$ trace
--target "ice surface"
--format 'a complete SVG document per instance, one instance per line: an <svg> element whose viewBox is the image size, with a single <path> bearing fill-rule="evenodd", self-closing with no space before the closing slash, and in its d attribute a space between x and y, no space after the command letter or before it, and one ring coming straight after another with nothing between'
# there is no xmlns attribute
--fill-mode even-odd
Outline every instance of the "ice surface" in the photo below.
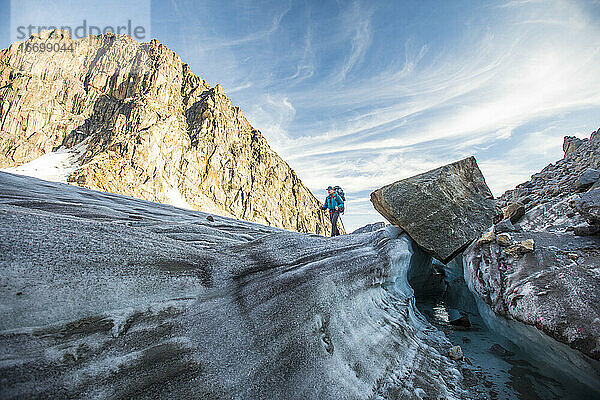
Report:
<svg viewBox="0 0 600 400"><path fill-rule="evenodd" d="M240 399L307 398L340 399L482 398L466 391L456 363L444 356L451 344L417 312L407 276L423 259L412 248L410 240L392 227L372 233L331 238L293 232L217 216L211 222L205 213L0 172L0 331L0 397L91 398L233 398Z"/></svg>

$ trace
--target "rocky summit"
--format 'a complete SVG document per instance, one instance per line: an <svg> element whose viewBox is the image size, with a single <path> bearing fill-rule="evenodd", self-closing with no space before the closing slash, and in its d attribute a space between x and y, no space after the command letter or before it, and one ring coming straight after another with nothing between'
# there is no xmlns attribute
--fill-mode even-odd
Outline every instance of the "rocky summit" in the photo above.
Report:
<svg viewBox="0 0 600 400"><path fill-rule="evenodd" d="M474 157L470 157L416 176L395 182L371 193L371 200L375 208L389 221L405 230L412 239L440 261L447 262L453 258L492 224L498 213L493 196L487 185Z"/></svg>
<svg viewBox="0 0 600 400"><path fill-rule="evenodd" d="M24 43L15 43L0 52L0 168L25 168L26 163L39 163L41 170L58 168L55 164L48 166L41 159L70 152L71 156L61 167L65 172L64 180L77 185L152 201L174 204L208 212L303 232L325 233L330 230L328 220L317 208L318 201L304 185L293 170L269 146L262 134L249 123L238 107L233 106L220 84L213 87L192 72L178 55L157 41L139 43L127 36L110 34L89 37L75 41L65 31L55 30L32 36ZM25 51L26 46L39 48L43 45L66 51Z"/></svg>

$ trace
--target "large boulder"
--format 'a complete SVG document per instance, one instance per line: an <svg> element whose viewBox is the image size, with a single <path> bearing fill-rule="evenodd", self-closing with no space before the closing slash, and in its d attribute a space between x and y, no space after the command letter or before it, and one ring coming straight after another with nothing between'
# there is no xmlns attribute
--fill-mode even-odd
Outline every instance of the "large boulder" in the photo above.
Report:
<svg viewBox="0 0 600 400"><path fill-rule="evenodd" d="M600 225L600 189L594 189L584 194L578 199L572 202L574 209L582 216L587 220L587 222L593 225Z"/></svg>
<svg viewBox="0 0 600 400"><path fill-rule="evenodd" d="M418 244L440 261L448 262L464 249L483 232L491 226L498 214L493 196L487 185L474 157L470 157L416 176L395 182L371 193L371 200L377 211L393 224L401 227Z"/></svg>
<svg viewBox="0 0 600 400"><path fill-rule="evenodd" d="M587 189L591 187L600 180L600 170L592 168L588 168L578 179L576 185L577 185L577 189L582 191Z"/></svg>
<svg viewBox="0 0 600 400"><path fill-rule="evenodd" d="M518 202L516 203L512 203L507 206L503 211L504 217L505 219L509 219L512 224L517 223L525 214L525 208L523 204Z"/></svg>

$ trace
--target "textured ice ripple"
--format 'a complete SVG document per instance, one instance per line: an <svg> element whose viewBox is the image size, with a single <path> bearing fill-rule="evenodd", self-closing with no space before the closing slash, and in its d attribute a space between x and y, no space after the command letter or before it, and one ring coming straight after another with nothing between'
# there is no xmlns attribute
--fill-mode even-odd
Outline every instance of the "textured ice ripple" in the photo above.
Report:
<svg viewBox="0 0 600 400"><path fill-rule="evenodd" d="M409 239L390 228L367 234L329 238L286 231L216 216L213 223L202 213L0 172L0 283L0 397L101 398L234 398L238 399L313 398L334 399L469 398L455 363L444 356L451 344L418 314L406 276L411 263L422 263L424 255L412 249Z"/></svg>

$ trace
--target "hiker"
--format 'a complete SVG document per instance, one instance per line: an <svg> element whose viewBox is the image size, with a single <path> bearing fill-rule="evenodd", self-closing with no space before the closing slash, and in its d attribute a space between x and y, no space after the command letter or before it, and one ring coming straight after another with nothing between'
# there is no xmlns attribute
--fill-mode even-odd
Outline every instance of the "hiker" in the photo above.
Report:
<svg viewBox="0 0 600 400"><path fill-rule="evenodd" d="M319 208L324 210L328 209L332 227L331 237L339 235L339 231L337 227L337 223L339 216L340 212L342 212L344 208L344 202L342 198L332 186L327 187L328 195L325 200L324 205Z"/></svg>

